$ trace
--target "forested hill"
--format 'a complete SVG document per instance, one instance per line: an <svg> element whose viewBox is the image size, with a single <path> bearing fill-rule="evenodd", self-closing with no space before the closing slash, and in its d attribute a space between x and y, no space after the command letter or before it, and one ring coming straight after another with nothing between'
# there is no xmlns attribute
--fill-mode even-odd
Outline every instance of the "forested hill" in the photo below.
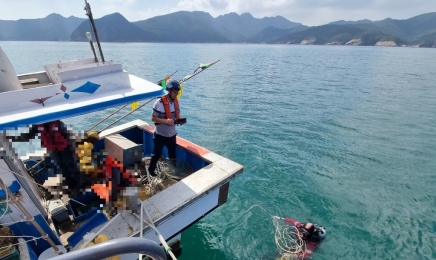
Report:
<svg viewBox="0 0 436 260"><path fill-rule="evenodd" d="M329 45L400 46L436 47L436 13L427 13L403 20L398 20L389 18L379 21L364 20L354 21L337 21L325 25L310 27L288 20L281 16L257 18L248 13L241 14L231 13L219 16L215 18L208 13L199 11L190 12L186 11L180 11L174 13L158 16L144 20L133 22L128 21L122 14L118 13L111 14L95 20L101 41L114 42L175 42L198 43L242 43L303 44ZM91 30L87 19L70 16L66 18L58 14L52 14L44 18L38 19L22 19L15 21L0 20L0 40L19 41L87 41L86 32Z"/></svg>
<svg viewBox="0 0 436 260"><path fill-rule="evenodd" d="M157 42L164 40L160 36L150 31L145 30L140 28L126 19L119 13L114 13L95 20L95 23L97 28L100 41L111 42ZM72 32L71 37L71 41L88 41L86 36L86 32L90 31L90 23L87 21L83 21L77 29Z"/></svg>
<svg viewBox="0 0 436 260"><path fill-rule="evenodd" d="M427 13L404 20L397 20L388 18L380 21L361 20L359 21L339 21L321 26L307 28L306 30L292 33L273 39L266 40L271 43L306 44L347 45L361 45L370 46L374 45L389 46L405 46L428 47L436 47L436 13Z"/></svg>
<svg viewBox="0 0 436 260"><path fill-rule="evenodd" d="M67 41L71 39L71 34L85 19L72 16L66 18L58 14L51 14L46 17L38 19L21 19L16 21L4 20L0 20L0 40L3 41Z"/></svg>

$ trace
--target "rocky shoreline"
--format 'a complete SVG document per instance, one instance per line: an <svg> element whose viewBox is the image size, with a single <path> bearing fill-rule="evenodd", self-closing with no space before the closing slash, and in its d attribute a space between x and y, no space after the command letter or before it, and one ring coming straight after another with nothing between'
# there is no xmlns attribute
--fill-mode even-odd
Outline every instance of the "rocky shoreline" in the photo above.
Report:
<svg viewBox="0 0 436 260"><path fill-rule="evenodd" d="M396 43L398 42L392 41L383 41L381 40L377 42L373 45L364 45L362 39L356 38L344 43L337 41L326 42L322 44L318 43L316 43L316 38L311 37L312 38L305 39L300 42L301 43L292 42L288 42L284 44L293 45L337 45L358 46L370 46L391 47L399 47L430 48L436 48L436 43L432 46L409 45L401 44Z"/></svg>

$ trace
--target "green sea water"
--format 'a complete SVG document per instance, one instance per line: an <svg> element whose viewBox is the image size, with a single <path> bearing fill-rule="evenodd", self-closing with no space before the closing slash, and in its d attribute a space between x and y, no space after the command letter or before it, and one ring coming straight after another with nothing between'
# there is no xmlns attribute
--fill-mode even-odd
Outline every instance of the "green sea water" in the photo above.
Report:
<svg viewBox="0 0 436 260"><path fill-rule="evenodd" d="M188 123L178 128L179 135L243 165L245 172L231 182L228 202L182 233L182 254L179 259L275 259L278 255L274 240L274 228L270 215L257 208L247 211L252 205L260 205L273 215L313 222L327 227L327 238L313 255L313 259L436 259L436 53L434 49L338 46L215 44L194 44L102 43L106 59L121 62L128 72L155 82L178 69L174 78L179 79L193 72L200 63L222 59L219 63L186 83L180 103L183 116L188 117ZM44 70L41 64L92 56L87 43L51 42L0 42L18 74ZM68 119L68 123L83 129L112 112L115 108L84 116ZM151 110L151 103L120 123L139 118L149 121Z"/></svg>

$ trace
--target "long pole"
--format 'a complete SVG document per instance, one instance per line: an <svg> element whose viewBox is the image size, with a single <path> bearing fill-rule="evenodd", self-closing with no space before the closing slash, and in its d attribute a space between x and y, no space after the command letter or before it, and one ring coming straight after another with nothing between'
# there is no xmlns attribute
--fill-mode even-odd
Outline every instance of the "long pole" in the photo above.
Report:
<svg viewBox="0 0 436 260"><path fill-rule="evenodd" d="M181 80L180 79L179 83L183 83L188 80L197 75L211 66L219 62L222 59L220 59L216 61L206 65L203 67L201 67L201 66L196 69L193 74L186 76ZM200 67L201 70L197 72L197 71Z"/></svg>
<svg viewBox="0 0 436 260"><path fill-rule="evenodd" d="M95 127L100 124L104 121L111 117L113 115L118 112L122 109L128 105L129 104L126 104L124 105L117 110L113 112L113 113L108 116L104 118L100 121L88 129L87 132L91 130Z"/></svg>
<svg viewBox="0 0 436 260"><path fill-rule="evenodd" d="M131 114L135 111L138 110L153 100L155 99L150 99L143 104L139 106L134 110L131 111L117 120L105 127L103 129L98 131L99 133L103 131L121 120ZM209 67L215 64L221 60L218 60L216 61L206 65L203 67L198 67L202 69L201 70L191 75L185 76L181 81L180 79L179 83L183 83L188 80L197 75L208 68ZM103 120L102 121L106 120L108 117ZM98 124L101 123L100 121ZM174 71L173 75L175 73ZM118 111L117 109L116 113Z"/></svg>
<svg viewBox="0 0 436 260"><path fill-rule="evenodd" d="M48 235L34 219L21 203L4 183L2 179L0 177L0 187L6 192L7 192L8 196L11 200L11 202L15 204L25 216L27 221L31 222L32 224L38 231L41 235L43 239L47 240L47 241L53 248L57 254L62 254L62 253L56 245L50 238Z"/></svg>
<svg viewBox="0 0 436 260"><path fill-rule="evenodd" d="M86 14L89 18L91 23L94 34L96 38L97 44L101 58L102 62L104 63L105 61L102 50L100 43L100 42L96 28L92 14L91 9L89 3L85 0L86 7L85 5Z"/></svg>
<svg viewBox="0 0 436 260"><path fill-rule="evenodd" d="M103 122L128 105L129 104L126 104L124 105L115 111L111 114L104 118L100 121L88 129L87 132L91 130ZM165 79L160 80L157 84L157 85L161 85L162 81L169 77L170 77L175 74L178 70L175 71L175 72L171 74L166 76ZM107 127L102 130L98 131L100 132L107 128Z"/></svg>
<svg viewBox="0 0 436 260"><path fill-rule="evenodd" d="M100 130L98 131L99 133L103 131L111 126L115 124L124 118L131 114L135 111L141 108L153 100L155 99L151 99L147 101L143 104L139 106L134 110L131 111L117 120Z"/></svg>

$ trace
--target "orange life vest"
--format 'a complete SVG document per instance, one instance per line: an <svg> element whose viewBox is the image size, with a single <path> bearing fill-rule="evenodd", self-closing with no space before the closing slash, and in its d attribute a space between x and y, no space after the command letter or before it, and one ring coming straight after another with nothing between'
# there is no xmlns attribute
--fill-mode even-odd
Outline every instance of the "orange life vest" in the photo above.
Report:
<svg viewBox="0 0 436 260"><path fill-rule="evenodd" d="M54 121L49 123L48 129L43 125L45 124L39 124L38 127L38 131L40 132L41 136L41 142L42 146L46 148L49 151L63 151L68 145L68 141L64 136L60 128L58 121Z"/></svg>
<svg viewBox="0 0 436 260"><path fill-rule="evenodd" d="M129 182L133 184L135 181L135 177L132 175L126 170L124 168L122 164L116 160L113 159L112 156L108 155L104 166L104 174L106 179L110 180L112 179L112 175L113 167L119 168L122 175L121 177ZM107 201L111 200L110 199L110 193L111 193L113 189L121 189L124 187L113 187L112 181L108 181L107 183L101 184L100 183L94 184L91 187L96 194L102 199L104 199Z"/></svg>
<svg viewBox="0 0 436 260"><path fill-rule="evenodd" d="M112 156L108 155L106 158L105 166L105 170L104 173L106 178L108 179L112 178L112 168L114 167L119 168L123 178L127 179L130 183L134 183L135 179L134 176L130 175L128 171L124 169L123 164L122 164L118 161L113 159Z"/></svg>
<svg viewBox="0 0 436 260"><path fill-rule="evenodd" d="M172 119L171 111L169 103L167 96L162 96L161 99L163 103L167 119ZM179 106L177 98L175 99L174 100L174 106L176 118L176 120L180 119Z"/></svg>

